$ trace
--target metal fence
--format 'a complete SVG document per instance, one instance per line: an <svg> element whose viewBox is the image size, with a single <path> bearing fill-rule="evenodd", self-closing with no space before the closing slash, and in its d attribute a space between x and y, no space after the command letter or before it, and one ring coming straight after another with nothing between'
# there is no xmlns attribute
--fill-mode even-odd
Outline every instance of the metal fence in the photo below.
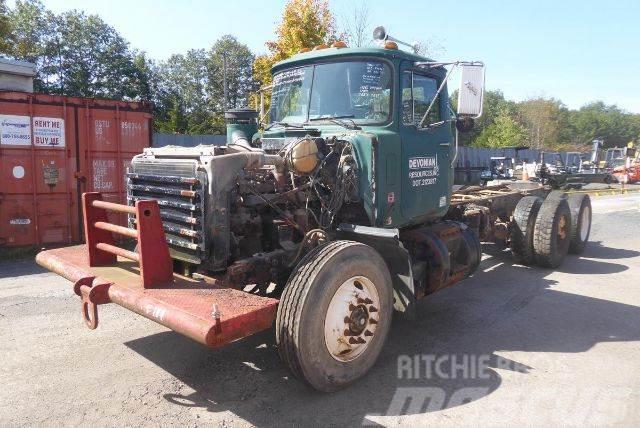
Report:
<svg viewBox="0 0 640 428"><path fill-rule="evenodd" d="M515 158L516 154L514 149L486 148L464 147L459 147L458 156L456 163L456 168L485 168L489 166L491 157L497 157L502 156ZM519 159L529 163L539 161L540 150L526 149L528 150L520 150L518 154Z"/></svg>
<svg viewBox="0 0 640 428"><path fill-rule="evenodd" d="M465 168L470 168L475 169L488 167L490 164L490 158L500 156L511 157L515 158L516 154L514 149L459 147L456 168L460 169ZM153 147L161 147L171 145L186 147L193 147L199 145L224 145L226 142L226 135L189 135L158 133L153 133ZM536 162L539 158L540 150L520 150L518 154L519 159L528 162Z"/></svg>
<svg viewBox="0 0 640 428"><path fill-rule="evenodd" d="M200 145L216 145L218 146L226 144L226 135L187 135L177 134L153 133L152 147L162 147L171 145L175 146L192 147Z"/></svg>

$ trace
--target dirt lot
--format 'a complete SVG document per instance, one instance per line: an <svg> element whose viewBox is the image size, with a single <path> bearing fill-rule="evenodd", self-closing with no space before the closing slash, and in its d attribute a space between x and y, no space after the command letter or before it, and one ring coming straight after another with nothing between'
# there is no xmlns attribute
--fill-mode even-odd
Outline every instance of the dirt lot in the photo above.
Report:
<svg viewBox="0 0 640 428"><path fill-rule="evenodd" d="M582 257L571 256L558 272L513 265L508 253L489 248L477 275L420 303L417 321L395 320L390 339L377 364L365 379L345 391L329 395L316 393L291 378L279 360L268 332L214 352L112 304L101 308L101 326L92 333L81 323L79 302L66 281L37 267L31 260L0 262L0 425L252 425L443 425L498 424L640 425L640 195L621 196L596 198L592 242ZM439 371L434 362L445 360Z"/></svg>

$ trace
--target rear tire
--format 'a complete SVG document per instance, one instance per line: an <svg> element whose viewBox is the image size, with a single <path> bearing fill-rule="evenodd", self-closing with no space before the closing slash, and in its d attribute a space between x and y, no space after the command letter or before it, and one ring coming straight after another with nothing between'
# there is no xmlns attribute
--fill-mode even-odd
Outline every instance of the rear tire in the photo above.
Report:
<svg viewBox="0 0 640 428"><path fill-rule="evenodd" d="M533 240L535 257L537 264L542 267L555 268L561 265L568 251L571 238L571 212L566 197L554 194L546 198L541 206L535 223Z"/></svg>
<svg viewBox="0 0 640 428"><path fill-rule="evenodd" d="M573 254L581 254L584 250L589 238L592 218L592 211L589 194L570 194L568 201L572 217L572 229L571 240L569 248L569 252Z"/></svg>
<svg viewBox="0 0 640 428"><path fill-rule="evenodd" d="M524 196L518 203L515 208L513 216L514 218L510 235L510 243L511 251L516 262L525 265L532 265L535 261L535 256L533 243L535 224L539 210L543 202L542 198L535 196Z"/></svg>
<svg viewBox="0 0 640 428"><path fill-rule="evenodd" d="M296 377L318 390L328 392L340 389L359 379L372 367L381 351L390 327L393 307L393 295L390 274L382 257L372 247L352 241L333 241L308 253L295 268L286 285L278 308L276 320L276 341L281 359Z"/></svg>

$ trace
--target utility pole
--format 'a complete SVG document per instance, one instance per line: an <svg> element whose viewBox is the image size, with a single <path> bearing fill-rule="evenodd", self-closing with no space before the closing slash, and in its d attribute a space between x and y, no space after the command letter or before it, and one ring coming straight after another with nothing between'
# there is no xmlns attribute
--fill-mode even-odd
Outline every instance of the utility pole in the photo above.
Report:
<svg viewBox="0 0 640 428"><path fill-rule="evenodd" d="M227 76L227 58L226 53L222 53L223 63L223 108L225 112L227 111L228 103L228 97Z"/></svg>
<svg viewBox="0 0 640 428"><path fill-rule="evenodd" d="M57 45L59 64L59 73L58 73L60 81L61 93L64 94L64 80L63 63L61 51L61 41L59 35L56 39L57 41Z"/></svg>

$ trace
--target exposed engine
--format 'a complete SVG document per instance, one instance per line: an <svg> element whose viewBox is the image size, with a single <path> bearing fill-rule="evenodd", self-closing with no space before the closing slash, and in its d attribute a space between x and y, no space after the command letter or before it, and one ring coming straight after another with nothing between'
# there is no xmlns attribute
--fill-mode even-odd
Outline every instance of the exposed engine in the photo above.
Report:
<svg viewBox="0 0 640 428"><path fill-rule="evenodd" d="M127 176L130 205L139 199L157 199L160 206L165 232L172 256L189 267L196 265L208 271L227 271L228 280L238 284L260 284L278 280L303 254L305 250L327 239L327 231L340 222L356 222L364 215L358 200L357 167L349 141L334 137L326 138L307 136L291 139L281 146L264 150L248 140L246 133L235 129L227 146L170 147L145 149L144 153L134 157Z"/></svg>

